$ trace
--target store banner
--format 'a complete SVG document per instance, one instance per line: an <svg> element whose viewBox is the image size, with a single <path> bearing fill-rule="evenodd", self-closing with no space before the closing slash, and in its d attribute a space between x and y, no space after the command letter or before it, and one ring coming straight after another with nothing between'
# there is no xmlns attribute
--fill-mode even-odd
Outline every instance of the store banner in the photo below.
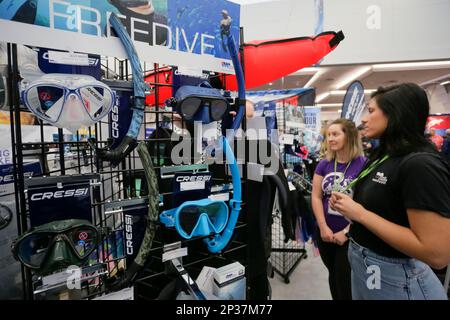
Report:
<svg viewBox="0 0 450 320"><path fill-rule="evenodd" d="M350 84L344 97L344 99L340 118L348 119L352 121L358 126L361 122L361 118L365 105L365 100L364 87L360 81L355 81Z"/></svg>
<svg viewBox="0 0 450 320"><path fill-rule="evenodd" d="M312 131L320 132L321 126L321 120L320 116L321 108L317 107L304 107L305 127L307 129L314 130Z"/></svg>
<svg viewBox="0 0 450 320"><path fill-rule="evenodd" d="M110 13L117 14L130 34L141 60L152 63L192 67L202 66L206 70L228 73L235 73L220 26L222 23L232 21L231 31L237 43L239 44L240 6L230 1L222 0L137 0L133 1L115 0L44 0L37 1L18 0L0 1L0 41L69 51L75 53L89 53L121 58L128 58L120 40L113 36L109 22Z"/></svg>
<svg viewBox="0 0 450 320"><path fill-rule="evenodd" d="M430 115L427 120L426 129L428 130L432 128L434 128L436 132L436 134L443 136L445 135L445 131L450 128L450 114L445 114L441 115Z"/></svg>
<svg viewBox="0 0 450 320"><path fill-rule="evenodd" d="M258 91L250 91L246 92L246 98L255 105L255 116L274 117L276 118L266 120L268 130L279 128L283 125L283 117L286 117L286 126L296 127L300 128L304 127L304 119L303 106L313 104L315 97L315 90L311 88L301 88L299 89L280 90ZM276 109L274 109L272 105L276 106ZM275 110L276 112L271 112Z"/></svg>

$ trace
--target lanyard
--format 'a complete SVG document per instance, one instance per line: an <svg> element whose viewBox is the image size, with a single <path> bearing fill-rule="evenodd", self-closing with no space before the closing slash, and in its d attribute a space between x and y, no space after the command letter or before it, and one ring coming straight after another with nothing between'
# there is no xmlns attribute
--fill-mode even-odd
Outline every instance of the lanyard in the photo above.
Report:
<svg viewBox="0 0 450 320"><path fill-rule="evenodd" d="M336 184L336 179L337 165L337 161L335 157L334 166L334 175L333 190L337 191ZM342 179L345 179L345 174L347 170L351 164L353 160L353 158L347 165L344 171L343 170L343 175ZM339 180L338 182L340 182Z"/></svg>
<svg viewBox="0 0 450 320"><path fill-rule="evenodd" d="M369 174L384 161L390 157L387 155L385 155L385 156L375 161L367 168L360 173L357 178L352 181L351 182L342 192L344 192L353 187L357 182L365 177Z"/></svg>

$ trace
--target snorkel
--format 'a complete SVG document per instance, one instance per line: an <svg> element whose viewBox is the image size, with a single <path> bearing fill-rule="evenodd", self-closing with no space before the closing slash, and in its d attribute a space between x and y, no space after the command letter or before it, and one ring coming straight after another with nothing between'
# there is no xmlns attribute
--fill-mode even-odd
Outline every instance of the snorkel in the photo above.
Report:
<svg viewBox="0 0 450 320"><path fill-rule="evenodd" d="M231 239L235 227L238 219L242 201L241 200L241 181L236 159L232 150L228 142L227 138L222 137L223 149L225 150L226 160L227 161L232 175L233 193L233 198L229 202L231 210L226 227L222 234L218 234L214 235L212 239L205 239L208 249L211 253L215 253L219 252L224 249Z"/></svg>
<svg viewBox="0 0 450 320"><path fill-rule="evenodd" d="M148 145L142 141L138 145L137 150L143 166L144 172L148 187L148 211L146 227L143 239L140 245L139 250L132 263L127 268L123 277L118 280L108 284L110 290L119 290L131 286L136 279L139 273L143 268L149 256L158 225L159 199L159 191L157 177L154 168L152 159L148 150Z"/></svg>
<svg viewBox="0 0 450 320"><path fill-rule="evenodd" d="M215 253L222 251L230 241L239 216L239 212L241 208L241 181L236 159L227 139L222 136L220 142L220 150L224 150L226 161L232 174L233 192L233 197L229 202L230 210L225 202L220 200L212 200L208 198L192 201L186 201L178 207L164 211L160 215L160 221L167 227L175 227L179 235L187 240L199 236L207 237L204 240L210 252Z"/></svg>
<svg viewBox="0 0 450 320"><path fill-rule="evenodd" d="M227 36L227 45L233 64L238 84L238 111L232 124L231 129L227 132L227 136L222 138L222 144L221 149L225 151L225 155L232 175L233 191L233 198L229 202L231 209L231 211L227 225L223 233L214 235L212 239L205 239L209 252L216 253L224 249L231 239L235 227L238 219L242 201L241 200L241 181L236 159L232 150L231 151L230 143L234 143L234 139L237 129L239 128L244 117L246 100L245 102L245 81L243 71L238 54L234 39L230 31L231 25L225 26L221 24L222 32Z"/></svg>
<svg viewBox="0 0 450 320"><path fill-rule="evenodd" d="M233 64L237 80L238 86L238 111L232 124L230 131L227 132L227 139L231 144L233 140L237 129L239 128L244 117L246 100L245 91L245 81L242 66L240 62L237 50L234 39L230 31L230 26L221 26L223 32L227 38L227 44L228 48Z"/></svg>
<svg viewBox="0 0 450 320"><path fill-rule="evenodd" d="M117 165L120 161L130 154L137 145L137 140L144 114L144 107L146 84L143 77L143 74L137 53L133 43L125 28L116 15L112 13L109 19L110 23L122 42L130 61L132 70L134 93L134 102L132 119L127 133L118 146L114 149L110 149L111 144L105 148L97 148L97 154L100 159L110 161L113 166Z"/></svg>

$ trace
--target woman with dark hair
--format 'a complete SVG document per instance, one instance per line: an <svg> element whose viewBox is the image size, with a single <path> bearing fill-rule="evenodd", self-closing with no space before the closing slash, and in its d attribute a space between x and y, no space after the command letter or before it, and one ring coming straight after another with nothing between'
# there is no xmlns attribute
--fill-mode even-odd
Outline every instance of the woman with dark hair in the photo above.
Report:
<svg viewBox="0 0 450 320"><path fill-rule="evenodd" d="M351 196L353 193L351 189L344 191L351 181L358 176L365 161L357 128L352 121L345 119L337 119L331 123L325 132L327 144L326 158L320 161L316 168L313 178L313 184L311 201L313 212L319 228L317 242L321 258L329 273L329 282L330 290L333 300L352 300L351 290L350 267L347 256L348 246L348 239L346 235L348 231L349 223L342 215L329 207L328 202L333 191L339 190Z"/></svg>
<svg viewBox="0 0 450 320"><path fill-rule="evenodd" d="M368 114L363 117L366 135L371 138L380 138L380 145L371 155L367 164L356 180L355 191L353 199L342 193L334 192L330 199L330 207L338 211L353 221L350 231L349 260L352 270L352 299L448 299L441 283L429 266L440 270L450 262L450 177L448 166L424 135L426 121L429 113L429 103L425 91L416 84L408 83L386 88L380 88L373 94L368 106Z"/></svg>

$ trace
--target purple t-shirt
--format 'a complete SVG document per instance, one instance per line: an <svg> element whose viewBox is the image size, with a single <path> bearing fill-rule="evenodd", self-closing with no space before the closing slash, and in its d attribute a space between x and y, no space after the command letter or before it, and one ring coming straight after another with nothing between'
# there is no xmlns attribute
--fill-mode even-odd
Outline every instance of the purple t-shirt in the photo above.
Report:
<svg viewBox="0 0 450 320"><path fill-rule="evenodd" d="M346 227L349 223L340 213L334 211L328 207L329 200L333 189L334 183L336 183L336 187L341 191L353 180L358 176L366 160L362 155L353 159L346 171L347 163L337 163L336 174L334 168L334 160L330 161L323 159L316 167L315 173L323 177L322 186L322 195L323 193L322 201L326 222L330 229L335 233L340 231ZM350 189L344 192L353 198L353 190ZM343 177L344 170L346 175Z"/></svg>

